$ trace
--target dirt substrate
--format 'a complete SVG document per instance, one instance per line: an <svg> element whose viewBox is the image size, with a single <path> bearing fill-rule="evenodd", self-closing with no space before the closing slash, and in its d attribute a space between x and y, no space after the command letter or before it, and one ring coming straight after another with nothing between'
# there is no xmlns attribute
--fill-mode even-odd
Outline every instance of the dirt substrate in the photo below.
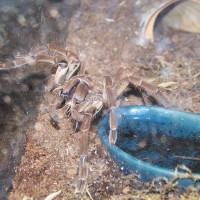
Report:
<svg viewBox="0 0 200 200"><path fill-rule="evenodd" d="M63 40L54 42L61 46L74 50L79 54L80 60L85 63L86 70L95 80L102 81L103 75L114 75L119 67L123 66L127 66L132 68L134 74L155 85L158 85L169 100L172 108L188 111L196 113L200 113L200 70L199 62L200 54L199 48L200 40L200 34L186 33L166 28L164 24L160 24L156 29L156 38L155 45L141 46L139 43L139 23L144 13L150 8L154 1L148 1L148 4L141 1L121 1L117 0L111 2L104 0L98 2L88 0L84 0L80 2L76 1L76 7L71 6L71 8L76 8L76 10L68 21L67 30L62 29L62 34L66 30L67 39L63 44ZM10 200L21 199L25 200L34 199L43 199L53 192L62 191L55 199L76 199L76 186L78 182L79 145L80 137L80 132L73 132L73 123L70 118L68 119L61 110L59 114L61 118L61 126L60 130L56 130L49 122L48 106L48 94L40 95L40 102L38 105L38 113L34 125L30 125L27 129L26 134L27 141L25 151L13 183L13 188L9 196ZM98 137L97 130L98 121L94 122L91 128L90 134L88 187L84 199L106 199L159 199L164 198L164 189L148 191L151 183L142 183L137 174L129 175L123 175L112 160L102 145ZM191 188L185 191L181 191L176 188L167 194L168 199L199 199L200 195L198 189ZM58 14L54 22L59 22L60 27L66 27L62 25L65 21L62 10L62 5L70 5L69 1L64 1L60 3L48 4L47 11L53 11ZM166 31L163 33L163 25Z"/></svg>

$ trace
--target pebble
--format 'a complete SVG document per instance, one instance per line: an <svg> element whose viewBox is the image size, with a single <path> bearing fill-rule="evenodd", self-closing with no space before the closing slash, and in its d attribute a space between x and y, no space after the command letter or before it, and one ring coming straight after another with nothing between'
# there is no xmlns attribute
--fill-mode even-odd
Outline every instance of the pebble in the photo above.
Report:
<svg viewBox="0 0 200 200"><path fill-rule="evenodd" d="M67 171L68 175L73 177L76 176L77 172L78 171L74 168L69 169Z"/></svg>
<svg viewBox="0 0 200 200"><path fill-rule="evenodd" d="M36 122L34 128L36 129L34 130L41 131L43 127L41 123L40 122Z"/></svg>
<svg viewBox="0 0 200 200"><path fill-rule="evenodd" d="M8 95L7 95L3 97L3 101L7 104L10 104L11 102L11 97Z"/></svg>
<svg viewBox="0 0 200 200"><path fill-rule="evenodd" d="M60 15L58 11L59 10L53 9L51 9L50 12L50 16L57 19L58 17L59 19Z"/></svg>
<svg viewBox="0 0 200 200"><path fill-rule="evenodd" d="M123 188L122 192L125 194L129 192L130 191L130 187L128 186L124 188Z"/></svg>
<svg viewBox="0 0 200 200"><path fill-rule="evenodd" d="M18 19L19 24L22 26L26 26L27 22L25 17L23 15L19 15L17 21Z"/></svg>

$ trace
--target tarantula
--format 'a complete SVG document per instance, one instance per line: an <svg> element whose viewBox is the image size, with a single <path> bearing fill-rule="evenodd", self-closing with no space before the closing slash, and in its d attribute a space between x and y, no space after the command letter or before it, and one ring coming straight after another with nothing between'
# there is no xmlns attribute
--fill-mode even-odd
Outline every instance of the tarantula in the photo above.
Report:
<svg viewBox="0 0 200 200"><path fill-rule="evenodd" d="M149 96L155 100L161 106L168 107L168 102L161 92L155 87L138 77L134 76L130 68L121 67L113 79L111 76L104 76L102 84L98 83L90 76L85 74L83 65L79 60L76 54L72 53L72 52L53 45L45 45L36 51L32 51L28 56L16 59L13 63L13 67L18 67L26 63L48 63L54 67L56 72L52 79L51 83L48 89L52 96L51 104L57 109L65 109L66 113L72 117L80 126L81 135L79 175L80 179L79 188L80 193L83 193L85 190L88 173L87 165L88 153L89 129L93 120L103 108L107 108L109 112L110 125L109 140L110 145L114 146L117 140L117 122L115 109L120 105L120 98L129 86L136 88L139 88L143 95L144 102L147 102L147 97ZM11 67L9 64L2 64L1 67Z"/></svg>

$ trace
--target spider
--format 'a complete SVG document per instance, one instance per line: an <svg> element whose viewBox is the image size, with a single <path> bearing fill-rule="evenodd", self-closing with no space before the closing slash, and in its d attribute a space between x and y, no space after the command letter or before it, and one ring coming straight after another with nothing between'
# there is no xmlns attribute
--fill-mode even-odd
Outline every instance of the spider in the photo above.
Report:
<svg viewBox="0 0 200 200"><path fill-rule="evenodd" d="M86 188L88 173L87 163L88 157L89 130L92 122L100 112L102 110L106 108L108 110L110 123L109 140L110 145L114 146L117 140L117 129L116 108L120 106L121 98L129 87L137 89L142 93L142 97L146 105L150 96L159 106L168 107L168 101L158 89L158 88L151 85L133 74L131 68L125 67L120 67L115 77L107 76L103 76L103 83L96 82L94 78L89 75L85 74L83 65L79 60L77 55L70 51L66 50L54 45L46 45L30 53L25 57L17 58L12 64L1 64L1 67L19 67L24 64L29 63L33 64L38 63L47 63L53 66L55 73L52 75L50 83L47 87L47 91L50 92L52 98L50 102L54 107L56 109L61 109L65 110L66 114L76 121L78 127L80 124L81 139L80 146L79 183L79 191L82 195Z"/></svg>

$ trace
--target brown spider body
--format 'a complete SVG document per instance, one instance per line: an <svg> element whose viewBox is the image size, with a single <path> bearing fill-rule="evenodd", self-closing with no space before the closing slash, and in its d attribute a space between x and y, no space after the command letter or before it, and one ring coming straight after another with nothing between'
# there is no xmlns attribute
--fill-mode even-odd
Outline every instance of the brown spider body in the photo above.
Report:
<svg viewBox="0 0 200 200"><path fill-rule="evenodd" d="M168 107L168 102L161 92L155 87L138 77L134 76L130 68L125 68L121 67L114 78L110 76L104 76L103 83L98 83L91 77L85 74L82 64L74 53L71 52L58 47L54 45L46 45L30 53L24 60L21 58L16 59L12 65L2 64L1 67L18 67L26 63L48 63L55 68L55 75L52 75L50 85L47 89L50 93L52 97L50 103L57 109L62 109L76 121L81 124L80 127L81 134L80 151L80 162L79 169L80 183L79 187L80 193L83 193L85 190L88 173L87 163L88 151L89 131L92 121L103 108L109 108L110 128L109 139L110 145L114 146L117 140L117 122L115 110L120 104L120 96L122 96L125 90L131 85L133 87L138 88L143 92L142 96L146 104L149 96L156 100L159 105L166 107Z"/></svg>

